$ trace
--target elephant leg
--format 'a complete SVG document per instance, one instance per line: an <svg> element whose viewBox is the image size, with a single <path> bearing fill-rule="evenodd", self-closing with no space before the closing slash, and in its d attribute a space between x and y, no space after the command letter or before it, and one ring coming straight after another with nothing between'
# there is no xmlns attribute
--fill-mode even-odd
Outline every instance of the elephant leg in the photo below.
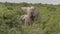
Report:
<svg viewBox="0 0 60 34"><path fill-rule="evenodd" d="M28 20L25 20L25 25L28 25Z"/></svg>
<svg viewBox="0 0 60 34"><path fill-rule="evenodd" d="M34 19L35 22L38 18L38 16L35 16Z"/></svg>

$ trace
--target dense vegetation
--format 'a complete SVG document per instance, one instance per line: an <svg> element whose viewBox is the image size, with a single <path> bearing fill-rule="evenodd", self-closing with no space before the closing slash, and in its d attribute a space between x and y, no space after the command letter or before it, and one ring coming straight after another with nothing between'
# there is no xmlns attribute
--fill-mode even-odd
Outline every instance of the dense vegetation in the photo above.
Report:
<svg viewBox="0 0 60 34"><path fill-rule="evenodd" d="M0 34L60 34L60 5L54 5L50 4L52 5L47 4L43 4L39 3L40 4L34 4L22 3L16 4L18 3L9 3L5 2L7 3L0 3ZM34 6L39 7L40 11L40 19L39 19L36 21L30 26L25 26L23 25L21 19L20 21L20 17L23 13L24 14L26 13L20 8L23 6Z"/></svg>

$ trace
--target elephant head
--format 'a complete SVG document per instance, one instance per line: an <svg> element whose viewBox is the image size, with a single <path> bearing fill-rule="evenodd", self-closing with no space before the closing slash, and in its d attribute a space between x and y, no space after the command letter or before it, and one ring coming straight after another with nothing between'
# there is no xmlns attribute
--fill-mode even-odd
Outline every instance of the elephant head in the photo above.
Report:
<svg viewBox="0 0 60 34"><path fill-rule="evenodd" d="M30 24L32 21L29 16L30 15L23 15L20 17L22 21L26 24Z"/></svg>
<svg viewBox="0 0 60 34"><path fill-rule="evenodd" d="M28 14L29 16L32 20L36 20L38 17L39 12L39 8L32 6L30 7L22 7L23 10L27 12L27 16Z"/></svg>

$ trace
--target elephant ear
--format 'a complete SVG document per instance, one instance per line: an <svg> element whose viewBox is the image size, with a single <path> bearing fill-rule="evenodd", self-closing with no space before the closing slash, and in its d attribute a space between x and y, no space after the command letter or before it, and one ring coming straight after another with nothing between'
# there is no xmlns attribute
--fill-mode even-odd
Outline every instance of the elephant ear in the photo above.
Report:
<svg viewBox="0 0 60 34"><path fill-rule="evenodd" d="M22 10L26 11L27 9L27 7L21 7Z"/></svg>
<svg viewBox="0 0 60 34"><path fill-rule="evenodd" d="M33 7L35 8L31 10L33 10L33 16L37 16L35 15L39 14L39 8L37 7Z"/></svg>

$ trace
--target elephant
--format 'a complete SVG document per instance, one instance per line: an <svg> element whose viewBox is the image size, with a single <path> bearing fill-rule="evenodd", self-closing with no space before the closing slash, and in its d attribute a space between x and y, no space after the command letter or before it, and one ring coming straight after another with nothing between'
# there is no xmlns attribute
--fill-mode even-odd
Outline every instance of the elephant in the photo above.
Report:
<svg viewBox="0 0 60 34"><path fill-rule="evenodd" d="M30 25L32 22L32 21L29 16L30 15L21 15L21 17L20 17L23 22L24 20L25 25L29 25L28 24Z"/></svg>
<svg viewBox="0 0 60 34"><path fill-rule="evenodd" d="M22 10L26 11L29 16L29 18L30 16L33 21L38 19L39 13L39 8L37 7L32 6L30 7L21 7Z"/></svg>

